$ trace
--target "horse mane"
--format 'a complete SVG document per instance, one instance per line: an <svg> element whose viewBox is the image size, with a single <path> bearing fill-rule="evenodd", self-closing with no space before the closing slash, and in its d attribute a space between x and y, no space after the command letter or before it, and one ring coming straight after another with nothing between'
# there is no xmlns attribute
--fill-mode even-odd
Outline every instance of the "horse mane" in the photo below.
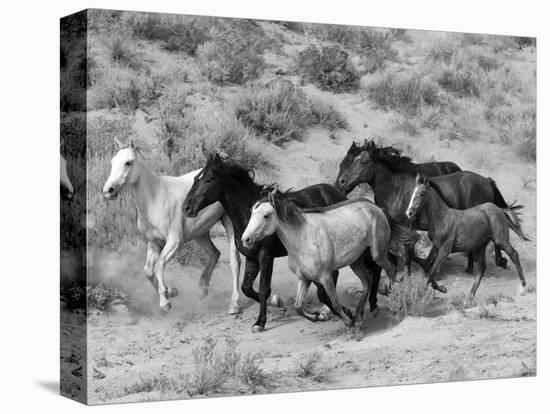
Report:
<svg viewBox="0 0 550 414"><path fill-rule="evenodd" d="M261 185L256 183L253 178L255 175L254 170L243 166L237 162L226 157L220 157L216 163L214 156L210 156L207 161L205 168L210 168L214 172L221 175L230 176L240 184L247 187L251 187L257 190L272 189L273 185L267 186Z"/></svg>
<svg viewBox="0 0 550 414"><path fill-rule="evenodd" d="M369 155L373 161L377 161L381 163L391 170L397 172L416 173L418 170L418 165L413 163L410 157L401 155L401 150L393 146L377 147L373 144L369 145L367 143L366 150L368 151Z"/></svg>
<svg viewBox="0 0 550 414"><path fill-rule="evenodd" d="M271 192L264 196L259 202L270 202L275 209L278 219L282 222L295 226L297 226L303 223L305 219L301 209L292 198L293 189L289 189L283 192L277 191L274 193ZM268 189L264 189L264 193L267 193Z"/></svg>

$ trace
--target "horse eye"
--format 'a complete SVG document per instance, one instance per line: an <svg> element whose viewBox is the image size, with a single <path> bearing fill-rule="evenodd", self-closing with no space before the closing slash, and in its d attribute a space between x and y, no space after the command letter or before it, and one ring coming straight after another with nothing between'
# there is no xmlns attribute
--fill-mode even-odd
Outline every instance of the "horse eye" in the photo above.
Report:
<svg viewBox="0 0 550 414"><path fill-rule="evenodd" d="M127 161L125 165L128 167L130 167L132 165L132 161Z"/></svg>
<svg viewBox="0 0 550 414"><path fill-rule="evenodd" d="M266 215L265 214L263 218L265 219L268 219L269 217L269 215L267 214Z"/></svg>

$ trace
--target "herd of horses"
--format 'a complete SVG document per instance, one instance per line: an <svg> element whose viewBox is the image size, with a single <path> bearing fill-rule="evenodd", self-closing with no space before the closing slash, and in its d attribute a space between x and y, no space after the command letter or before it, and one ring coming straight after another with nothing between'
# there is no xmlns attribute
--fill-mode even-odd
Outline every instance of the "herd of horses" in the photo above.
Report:
<svg viewBox="0 0 550 414"><path fill-rule="evenodd" d="M138 231L148 240L144 272L159 295L161 311L167 312L171 309L170 299L178 294L177 289L168 287L164 279L165 266L182 244L194 239L204 250L209 258L199 280L199 296L206 297L212 273L221 253L210 240L209 229L220 220L227 233L233 282L229 314L239 313L239 298L241 255L246 259L241 292L259 303L260 310L252 331L257 332L265 330L267 306L285 307L282 299L270 290L274 258L288 256L288 266L298 279L295 307L299 314L312 321L328 320L332 312L340 317L348 328L361 321L367 301L371 312L376 312L380 278L383 269L390 280L385 292L396 282L397 253L390 246L404 246L405 278L410 271L411 260L417 262L427 273L427 285L444 293L448 290L434 279L441 265L451 252L464 252L468 254L467 272L472 273L475 261L479 272L466 302L472 301L486 268L486 247L491 241L495 246L495 259L498 266L506 268L508 263L500 251L505 251L515 266L523 289L526 285L518 254L509 241L509 228L525 241L518 216L520 205L506 203L494 180L472 172L462 170L453 162L436 162L416 164L394 147L377 145L372 138L361 145L353 143L341 163L335 184L316 184L297 191L280 191L277 186L256 183L254 171L220 153L209 154L204 167L179 177L159 176L148 167L139 147L131 139L126 145L116 141L119 150L112 159L110 174L103 188L103 195L108 200L114 200L123 188L130 188L136 206ZM338 270L348 265L361 281L363 289L354 312L341 305L336 294ZM426 230L434 246L424 260L414 254L414 245L418 240L417 230ZM316 286L318 298L324 306L319 310L304 309L303 301L311 282ZM374 193L374 202L364 197L347 198L348 194L360 183L368 183ZM258 292L253 285L259 273L260 277Z"/></svg>

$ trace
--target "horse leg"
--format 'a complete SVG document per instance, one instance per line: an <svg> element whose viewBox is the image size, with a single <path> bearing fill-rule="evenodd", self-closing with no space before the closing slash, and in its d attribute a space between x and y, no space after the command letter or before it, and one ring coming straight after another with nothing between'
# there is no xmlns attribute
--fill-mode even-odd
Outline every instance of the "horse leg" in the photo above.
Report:
<svg viewBox="0 0 550 414"><path fill-rule="evenodd" d="M365 257L365 265L367 269L372 276L372 283L371 288L369 294L369 309L375 318L378 313L377 296L378 292L381 273L382 269L372 258L371 252L369 248L368 254ZM383 290L387 293L389 289L387 287Z"/></svg>
<svg viewBox="0 0 550 414"><path fill-rule="evenodd" d="M326 272L320 276L319 281L325 289L327 294L336 314L342 318L344 322L347 327L353 327L352 315L350 311L339 303L337 297L335 286L330 272Z"/></svg>
<svg viewBox="0 0 550 414"><path fill-rule="evenodd" d="M474 256L472 252L468 252L467 256L468 258L468 262L467 267L465 270L465 272L469 274L473 274L474 270L473 268L474 262Z"/></svg>
<svg viewBox="0 0 550 414"><path fill-rule="evenodd" d="M228 314L237 314L240 310L238 303L239 295L239 287L240 283L239 279L240 275L240 268L241 262L240 255L237 249L235 241L234 230L232 223L228 216L224 215L222 218L222 222L225 228L227 236L230 256L230 265L232 273L232 294Z"/></svg>
<svg viewBox="0 0 550 414"><path fill-rule="evenodd" d="M521 284L519 290L520 295L523 295L525 291L526 281L523 272L521 264L519 259L519 255L509 242L505 240L506 241L501 241L495 244L507 253L510 258L514 264Z"/></svg>
<svg viewBox="0 0 550 414"><path fill-rule="evenodd" d="M478 265L478 275L472 286L470 293L464 304L464 308L468 307L472 301L476 293L482 279L486 270L486 245L485 245L474 253L477 259Z"/></svg>
<svg viewBox="0 0 550 414"><path fill-rule="evenodd" d="M447 293L446 287L442 285L438 285L433 279L434 276L445 259L447 258L451 251L451 246L445 245L439 249L433 263L430 268L427 274L427 285L431 285L433 289L441 292L442 293Z"/></svg>
<svg viewBox="0 0 550 414"><path fill-rule="evenodd" d="M160 299L159 305L163 313L167 313L171 308L171 304L168 300L169 297L173 297L177 295L177 289L170 289L169 291L164 282L164 273L166 264L173 256L179 245L179 241L173 238L169 238L156 261L154 265L154 274L156 278L158 286L158 291Z"/></svg>
<svg viewBox="0 0 550 414"><path fill-rule="evenodd" d="M247 257L245 261L245 267L242 285L242 290L245 295L250 298L258 302L260 301L258 293L254 290L253 285L256 278L259 272L260 266L258 260Z"/></svg>
<svg viewBox="0 0 550 414"><path fill-rule="evenodd" d="M508 268L507 267L507 259L503 257L502 253L500 248L495 244L495 264L500 267L504 269Z"/></svg>
<svg viewBox="0 0 550 414"><path fill-rule="evenodd" d="M300 315L313 322L318 322L318 313L313 313L307 312L303 307L303 302L309 288L311 281L303 276L301 274L298 278L297 293L296 292L295 306L296 312Z"/></svg>
<svg viewBox="0 0 550 414"><path fill-rule="evenodd" d="M407 245L404 245L404 274L402 279L406 277L410 277L411 273L411 263L413 258L414 250L414 246L409 244L405 244Z"/></svg>
<svg viewBox="0 0 550 414"><path fill-rule="evenodd" d="M155 278L154 273L154 265L159 255L160 255L161 249L157 244L147 240L146 251L146 259L144 267L144 272L146 276L153 286L156 293L158 290L158 284Z"/></svg>
<svg viewBox="0 0 550 414"><path fill-rule="evenodd" d="M373 277L367 268L365 264L364 257L360 257L359 259L350 265L352 270L359 278L363 286L363 292L360 298L356 308L356 314L355 312L354 322L361 322L364 314L365 305L370 293L371 287L373 284Z"/></svg>
<svg viewBox="0 0 550 414"><path fill-rule="evenodd" d="M213 270L217 263L219 259L220 255L220 251L216 248L211 239L208 233L199 236L194 239L196 243L200 246L207 255L208 259L207 263L200 277L199 282L199 298L204 299L208 293L208 289Z"/></svg>
<svg viewBox="0 0 550 414"><path fill-rule="evenodd" d="M271 282L273 266L273 258L261 250L259 255L260 269L260 276L259 297L260 309L257 321L253 324L252 332L260 332L265 330L267 307L267 302L271 295Z"/></svg>
<svg viewBox="0 0 550 414"><path fill-rule="evenodd" d="M313 281L317 289L317 296L319 300L323 305L320 311L317 319L320 321L326 321L330 319L330 312L335 313L332 304L329 299L323 286L318 282ZM336 287L339 274L338 270L332 271L332 277Z"/></svg>

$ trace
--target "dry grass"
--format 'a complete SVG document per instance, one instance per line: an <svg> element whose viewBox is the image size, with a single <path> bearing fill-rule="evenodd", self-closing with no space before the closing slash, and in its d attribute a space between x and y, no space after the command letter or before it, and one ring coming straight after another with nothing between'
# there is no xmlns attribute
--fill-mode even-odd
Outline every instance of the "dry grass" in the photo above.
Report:
<svg viewBox="0 0 550 414"><path fill-rule="evenodd" d="M381 107L387 110L394 110L409 116L417 114L424 106L437 106L441 104L441 98L438 85L428 76L412 72L402 73L389 73L375 77L369 82L366 88L369 98Z"/></svg>
<svg viewBox="0 0 550 414"><path fill-rule="evenodd" d="M405 317L410 316L417 317L421 317L425 315L428 306L433 297L433 289L426 287L426 281L423 277L412 275L399 283L394 284L388 298L388 308L395 314Z"/></svg>
<svg viewBox="0 0 550 414"><path fill-rule="evenodd" d="M295 361L295 371L297 376L301 378L309 378L317 382L321 382L326 374L327 369L323 363L321 354L316 351L304 355Z"/></svg>

